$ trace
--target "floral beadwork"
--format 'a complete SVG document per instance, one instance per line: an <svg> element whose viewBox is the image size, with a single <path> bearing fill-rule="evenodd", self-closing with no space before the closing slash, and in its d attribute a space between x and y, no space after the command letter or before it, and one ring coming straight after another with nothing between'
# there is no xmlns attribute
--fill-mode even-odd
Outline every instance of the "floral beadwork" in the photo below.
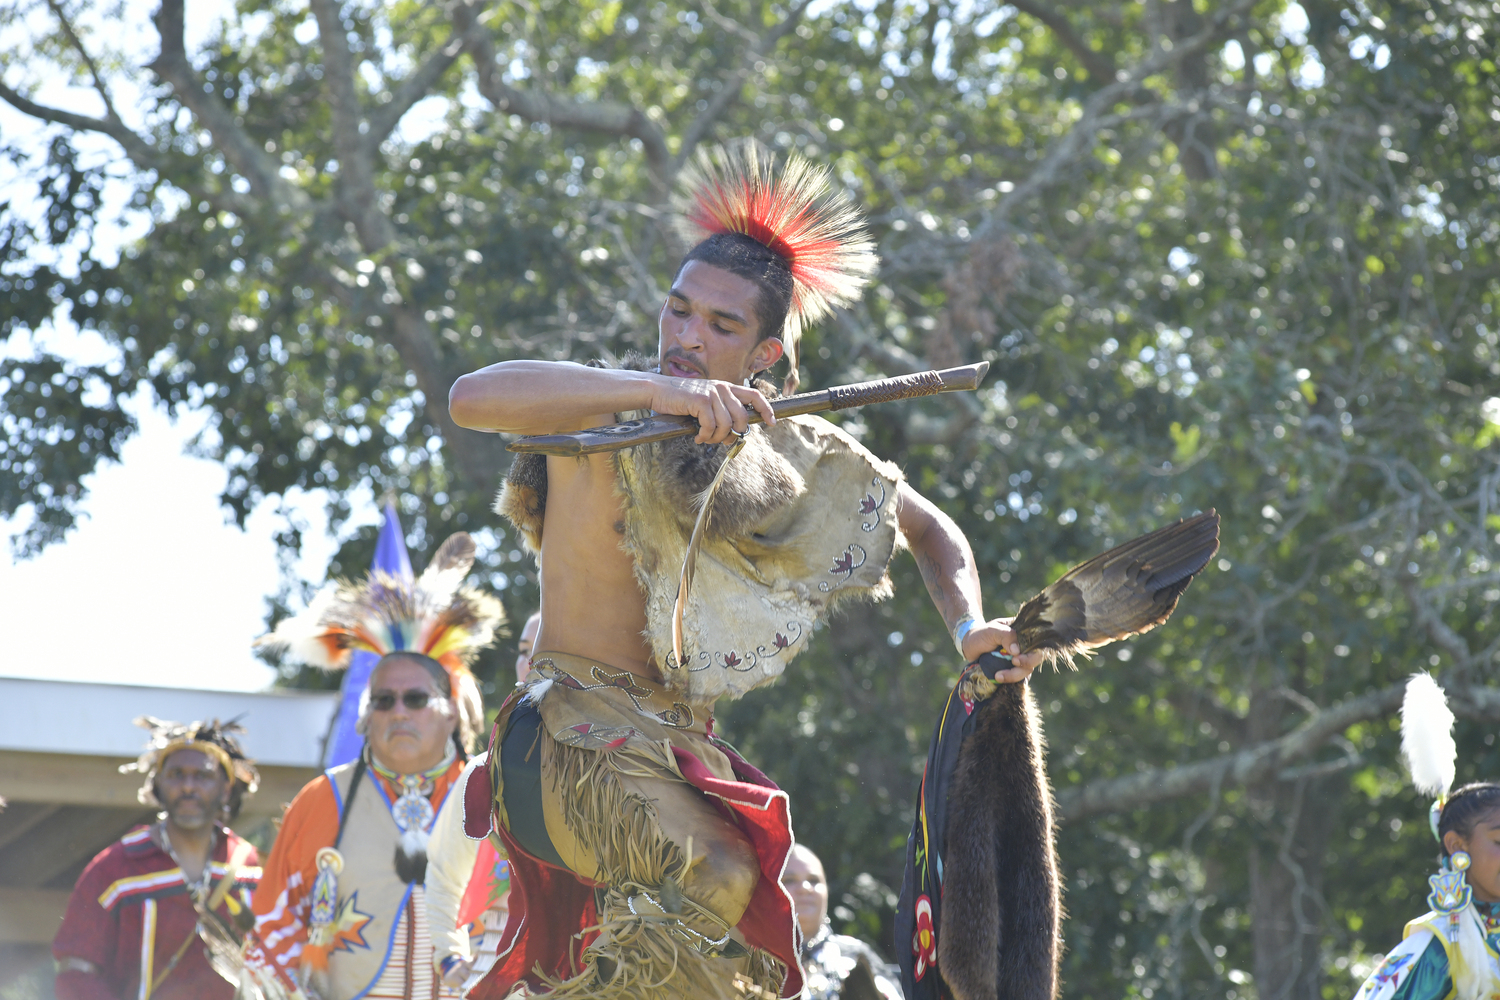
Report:
<svg viewBox="0 0 1500 1000"><path fill-rule="evenodd" d="M622 691L630 698L637 711L654 717L670 728L691 728L694 722L694 713L686 703L674 702L672 708L656 711L642 701L650 699L653 693L651 689L640 686L635 675L627 671L610 671L598 665L591 667L590 676L598 683L586 684L567 672L559 669L551 659L544 658L533 661L533 670L542 677L566 688L579 691L588 691L612 688ZM560 742L569 742L564 737L558 736ZM585 736L597 736L594 732Z"/></svg>
<svg viewBox="0 0 1500 1000"><path fill-rule="evenodd" d="M886 485L883 479L877 477L871 480L871 485L879 489L880 495L878 500L873 493L866 493L859 505L859 512L862 517L868 519L861 522L861 529L865 532L873 532L879 527L880 521L879 515L885 504L888 496Z"/></svg>
<svg viewBox="0 0 1500 1000"><path fill-rule="evenodd" d="M801 640L805 630L804 624L796 620L787 621L784 631L777 631L769 643L760 644L753 650L701 651L692 656L686 665L688 672L695 673L716 666L722 669L746 672L756 669L762 660L780 656ZM682 666L676 661L675 654L668 652L665 663L669 669L676 670Z"/></svg>
<svg viewBox="0 0 1500 1000"><path fill-rule="evenodd" d="M832 566L828 571L829 575L840 576L844 578L837 584L831 584L826 581L819 582L819 589L824 592L830 592L852 578L854 572L863 566L868 558L868 554L865 548L855 543L850 543L840 555L836 557Z"/></svg>
<svg viewBox="0 0 1500 1000"><path fill-rule="evenodd" d="M633 738L643 738L643 734L633 727L613 727L590 723L584 723L562 729L552 735L554 740L559 743L585 749L599 750L612 749Z"/></svg>
<svg viewBox="0 0 1500 1000"><path fill-rule="evenodd" d="M666 726L676 728L691 728L694 722L694 714L690 706L682 703L674 703L673 708L656 712L655 716Z"/></svg>
<svg viewBox="0 0 1500 1000"><path fill-rule="evenodd" d="M924 894L918 897L915 905L916 927L913 937L912 948L915 958L914 979L919 982L929 969L936 965L937 957L936 933L933 924L933 912L930 897Z"/></svg>

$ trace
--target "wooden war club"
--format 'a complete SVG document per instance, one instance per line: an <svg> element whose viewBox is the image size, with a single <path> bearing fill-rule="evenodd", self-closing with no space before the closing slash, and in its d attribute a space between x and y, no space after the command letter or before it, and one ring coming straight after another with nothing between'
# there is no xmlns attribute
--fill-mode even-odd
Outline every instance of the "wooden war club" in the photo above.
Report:
<svg viewBox="0 0 1500 1000"><path fill-rule="evenodd" d="M928 371L799 394L771 401L772 410L777 418L856 407L953 391L977 389L988 370L988 361L937 371ZM567 433L524 436L509 444L509 451L571 457L619 450L628 447L697 434L699 422L691 416L654 415L646 418ZM753 424L762 422L760 414L752 411L748 420Z"/></svg>

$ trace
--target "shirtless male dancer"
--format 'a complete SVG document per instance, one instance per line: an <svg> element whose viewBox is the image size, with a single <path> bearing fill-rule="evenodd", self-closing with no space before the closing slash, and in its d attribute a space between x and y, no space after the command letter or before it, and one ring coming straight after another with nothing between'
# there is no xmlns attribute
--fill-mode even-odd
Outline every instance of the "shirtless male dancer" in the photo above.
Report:
<svg viewBox="0 0 1500 1000"><path fill-rule="evenodd" d="M679 561L661 560L649 533L663 468L705 453L719 456L746 431L767 450L735 459L753 472L789 454L796 497L785 504L722 561L731 571L706 583L700 557L697 586L733 590L735 560L760 568L770 535L793 536L805 508L806 538L828 534L835 497L815 495L820 486L856 482L856 548L875 597L899 531L966 663L989 651L1018 652L1008 620L985 618L973 551L954 521L846 435L818 417L774 418L763 374L789 353L793 382L801 324L852 300L875 264L871 245L852 206L827 190L827 174L795 158L777 176L765 151L748 144L701 157L681 207L701 238L677 271L660 313L657 369L643 372L546 361L506 361L461 377L451 390L450 413L464 427L524 435L572 431L615 422L627 410L693 416L701 427L683 457L643 465L645 448L578 458L547 457L540 490L518 491L514 470L502 503L519 523L533 503L528 535L539 550L542 621L529 685L502 710L491 749L494 808L513 860L513 916L501 943L502 961L470 997L501 997L522 980L557 997L796 995L802 986L792 908L778 882L791 841L783 794L712 734L712 697L769 681L781 668L737 687L733 670L721 671L731 686L703 692L672 657L660 623L675 593L682 539L660 549ZM764 658L803 642L813 622L801 618L779 628ZM996 679L1024 682L1039 659L1018 656ZM600 781L620 790L593 806L569 801ZM780 602L774 582L743 608ZM831 477L819 471L837 461L854 471ZM791 588L801 594L838 589L825 583ZM696 510L668 512L689 529ZM714 659L740 668L745 655ZM581 764L558 757L583 748ZM699 632L724 625L725 612ZM752 410L766 425L751 429Z"/></svg>

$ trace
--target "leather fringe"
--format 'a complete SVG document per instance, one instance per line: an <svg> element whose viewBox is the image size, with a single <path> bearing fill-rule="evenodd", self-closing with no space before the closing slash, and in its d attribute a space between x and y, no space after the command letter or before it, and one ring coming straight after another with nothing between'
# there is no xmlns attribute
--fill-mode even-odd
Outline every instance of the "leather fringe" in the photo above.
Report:
<svg viewBox="0 0 1500 1000"><path fill-rule="evenodd" d="M600 901L598 936L582 951L582 972L566 980L540 976L551 1000L655 1000L741 1000L745 997L777 998L786 973L783 965L763 950L738 947L739 957L709 955L693 946L693 932L717 941L729 930L712 912L682 894L688 866L684 851L662 833L653 803L622 788L618 774L662 778L676 770L669 746L638 742L612 751L595 751L554 743L546 751L554 756L554 787L560 791L565 824L596 859L601 880L608 885Z"/></svg>

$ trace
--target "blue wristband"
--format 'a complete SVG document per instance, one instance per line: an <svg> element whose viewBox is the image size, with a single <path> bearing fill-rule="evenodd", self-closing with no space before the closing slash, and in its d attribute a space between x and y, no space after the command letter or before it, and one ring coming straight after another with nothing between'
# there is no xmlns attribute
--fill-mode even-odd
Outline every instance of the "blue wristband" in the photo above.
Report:
<svg viewBox="0 0 1500 1000"><path fill-rule="evenodd" d="M961 657L964 656L963 647L963 641L978 623L972 616L965 616L954 626L953 635L956 647Z"/></svg>

